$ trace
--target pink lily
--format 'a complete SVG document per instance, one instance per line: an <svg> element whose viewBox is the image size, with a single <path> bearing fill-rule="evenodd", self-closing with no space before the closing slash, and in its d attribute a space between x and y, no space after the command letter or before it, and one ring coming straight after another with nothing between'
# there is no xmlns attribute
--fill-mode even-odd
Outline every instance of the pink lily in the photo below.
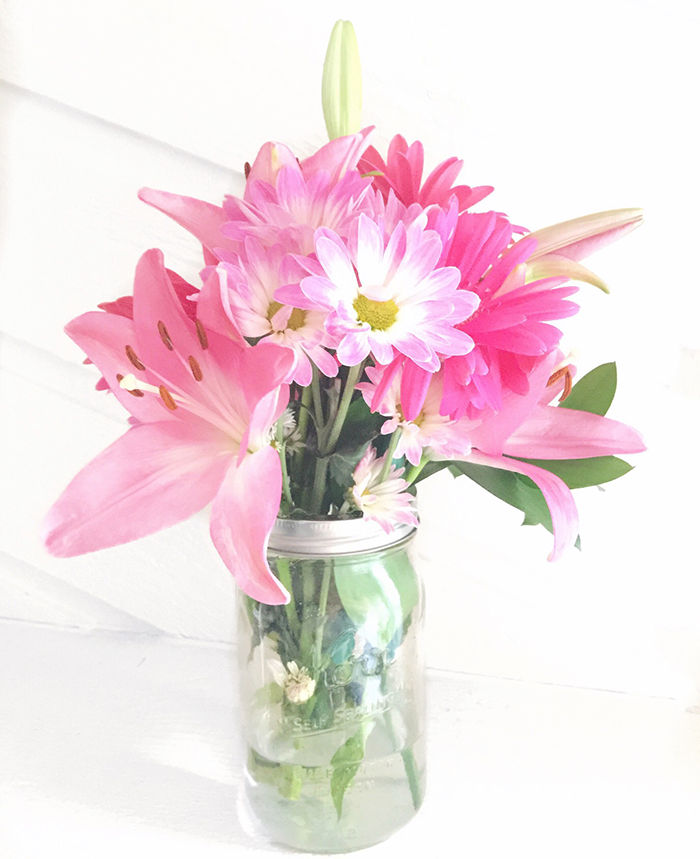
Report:
<svg viewBox="0 0 700 859"><path fill-rule="evenodd" d="M633 428L605 417L581 411L556 407L546 404L557 392L557 388L548 384L552 369L562 356L556 349L540 361L530 377L529 391L523 396L506 391L501 412L485 418L468 432L473 448L471 454L463 460L525 475L531 478L543 493L552 517L554 547L549 559L556 560L575 541L578 530L578 519L573 494L561 479L544 469L511 457L530 459L578 459L610 455L638 453L646 449L641 435Z"/></svg>
<svg viewBox="0 0 700 859"><path fill-rule="evenodd" d="M368 127L357 133L339 137L322 146L317 152L301 161L300 166L304 177L308 179L320 171L326 171L333 185L339 182L348 171L356 169L358 162L369 145L369 138L374 128ZM269 142L262 146L247 176L248 183L259 180L275 187L278 174L281 167L297 165L297 159L293 152L284 144ZM247 189L244 199L248 199Z"/></svg>
<svg viewBox="0 0 700 859"><path fill-rule="evenodd" d="M193 198L148 188L142 188L138 193L139 199L170 217L177 223L196 237L202 244L206 265L215 265L221 257L217 249L224 249L235 253L239 248L238 243L224 237L220 229L228 219L223 207Z"/></svg>
<svg viewBox="0 0 700 859"><path fill-rule="evenodd" d="M222 234L221 227L233 217L238 218L241 205L247 211L243 202L227 196L225 204L229 209L228 214L223 207L194 198L143 187L139 192L138 198L167 215L197 238L202 243L206 265L215 265L223 256L216 251L222 250L237 253L241 248L241 243ZM353 171L368 145L372 128L367 128L359 133L336 139L325 145L315 153L301 162L301 172L306 182L318 174L323 172L328 187L331 191L349 171ZM280 143L268 142L261 147L252 167L247 168L247 180L244 201L248 203L257 182L262 182L275 187L280 168L288 166L295 174L298 168L297 159L289 148ZM357 173L354 179L359 180Z"/></svg>
<svg viewBox="0 0 700 859"><path fill-rule="evenodd" d="M643 218L643 210L631 208L607 211L577 218L532 232L521 241L534 239L538 242L535 251L530 254L527 264L527 282L543 278L564 276L568 279L590 283L609 293L607 285L600 277L581 264L580 261L603 247L617 240L641 225Z"/></svg>
<svg viewBox="0 0 700 859"><path fill-rule="evenodd" d="M136 269L132 318L116 313L89 312L72 321L65 330L102 372L113 393L132 415L133 427L78 473L48 514L45 524L45 545L54 556L69 557L128 542L182 521L213 501L210 531L214 545L243 590L255 599L272 604L286 603L290 596L272 574L265 560L267 541L279 508L282 481L279 454L270 444L271 428L288 403L288 388L283 383L293 363L293 351L269 343L248 348L206 329L199 320L187 318L158 250L145 252Z"/></svg>

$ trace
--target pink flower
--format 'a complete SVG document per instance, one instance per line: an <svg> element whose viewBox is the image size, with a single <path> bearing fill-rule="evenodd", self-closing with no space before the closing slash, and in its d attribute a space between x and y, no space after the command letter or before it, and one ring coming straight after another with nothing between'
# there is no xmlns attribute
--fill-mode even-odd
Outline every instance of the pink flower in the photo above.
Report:
<svg viewBox="0 0 700 859"><path fill-rule="evenodd" d="M289 375L294 353L270 343L248 348L206 330L199 320L193 322L184 312L158 250L145 252L136 269L132 316L91 311L75 319L65 329L103 374L113 393L131 414L135 426L79 472L49 513L45 524L47 549L56 556L69 557L131 541L182 521L213 501L210 532L216 548L244 591L254 598L274 605L288 600L288 594L271 573L265 558L268 537L277 515L281 493L281 469L278 452L269 444L271 427L285 409L289 391L282 382Z"/></svg>
<svg viewBox="0 0 700 859"><path fill-rule="evenodd" d="M528 380L528 390L524 395L505 389L499 413L484 409L473 421L465 416L455 420L440 414L442 372L432 376L419 415L411 420L406 418L400 399L404 386L401 376L410 365L367 369L372 383L358 386L372 409L391 418L382 426L382 434L402 430L395 456L403 455L416 466L426 453L430 458L460 460L522 474L532 479L542 492L551 514L554 534L554 545L550 560L556 560L574 543L578 530L578 517L572 493L562 480L545 469L514 458L535 459L574 459L641 452L646 448L637 430L616 421L595 414L548 405L561 392L559 387L548 384L554 367L561 361L561 353L556 349L537 360Z"/></svg>
<svg viewBox="0 0 700 859"><path fill-rule="evenodd" d="M440 367L440 355L466 354L474 345L470 337L455 329L456 324L473 312L477 304L476 295L457 288L459 274L454 268L436 268L443 247L436 233L424 229L422 222L416 221L407 228L400 221L386 241L383 230L363 213L354 224L347 245L330 230L317 230L315 248L321 273L304 278L298 286L292 285L277 291L276 300L307 309L322 309L329 312L325 327L335 342L339 363L353 367L371 354L378 363L387 364L394 359L394 350L410 358L427 371L434 372Z"/></svg>
<svg viewBox="0 0 700 859"><path fill-rule="evenodd" d="M396 459L404 456L414 465L418 466L425 451L429 451L432 459L455 459L467 457L471 450L469 431L474 424L465 418L455 421L440 412L443 390L442 372L429 376L429 385L419 413L412 419L407 419L401 401L403 385L402 372L394 372L392 367L373 367L365 370L371 382L357 385L370 408L389 418L381 427L381 434L392 434L398 429L400 434L395 453ZM388 385L385 377L388 373L390 377Z"/></svg>
<svg viewBox="0 0 700 859"><path fill-rule="evenodd" d="M314 231L320 227L327 227L342 236L347 236L352 223L360 212L369 210L370 204L371 181L360 177L356 171L348 171L335 184L327 171L319 170L310 177L305 176L300 166L295 161L279 168L274 186L260 180L248 180L244 201L233 197L225 198L224 209L229 220L222 228L223 234L239 244L249 236L254 236L267 246L280 242L294 246L298 254L307 255L314 251Z"/></svg>
<svg viewBox="0 0 700 859"><path fill-rule="evenodd" d="M642 224L643 210L634 208L613 210L587 215L540 229L530 234L529 238L537 240L536 249L527 260L528 281L551 276L565 276L570 279L593 284L608 293L608 287L598 275L581 265L580 260L624 236Z"/></svg>
<svg viewBox="0 0 700 859"><path fill-rule="evenodd" d="M561 352L555 350L538 361L530 376L528 392L525 396L505 391L501 411L484 417L468 429L473 451L463 460L524 475L532 479L542 492L551 514L555 544L549 559L556 560L574 543L578 530L578 517L572 493L562 480L547 470L512 457L531 459L574 459L643 452L646 448L640 434L631 427L605 417L577 410L546 405L559 392L555 386L547 387L551 372L561 357Z"/></svg>
<svg viewBox="0 0 700 859"><path fill-rule="evenodd" d="M391 465L385 478L381 479L386 457L377 459L375 449L370 445L357 466L353 474L354 484L351 491L352 500L358 509L362 511L363 517L379 524L385 532L390 533L397 524L402 523L418 526L418 521L412 508L413 496L405 491L409 485L401 476L405 469L398 469Z"/></svg>
<svg viewBox="0 0 700 859"><path fill-rule="evenodd" d="M504 216L492 212L483 214L461 214L447 256L447 262L458 267L461 274L460 286L477 294L481 300L476 312L459 326L474 340L475 348L469 355L445 361L445 393L443 411L456 417L467 412L472 416L484 408L500 411L504 390L525 394L528 389L528 378L538 358L548 353L558 345L562 335L560 330L551 324L551 320L565 318L577 312L579 306L567 299L578 291L576 286L566 285L567 277L548 278L526 284L526 262L536 247L536 240L526 237L512 245L513 227Z"/></svg>
<svg viewBox="0 0 700 859"><path fill-rule="evenodd" d="M357 133L336 138L323 146L315 153L299 162L303 175L309 179L319 172L328 174L333 184L339 182L348 171L355 170L361 157L369 145L369 138L374 128L368 127ZM298 163L295 154L283 144L270 142L261 147L247 176L248 181L260 180L275 187L280 168Z"/></svg>
<svg viewBox="0 0 700 859"><path fill-rule="evenodd" d="M417 202L423 208L431 205L448 206L453 195L457 198L460 212L476 204L494 190L491 186L469 187L452 185L461 171L463 162L453 157L443 162L435 168L421 186L424 161L424 147L418 140L409 146L401 135L396 135L390 142L386 163L374 147L368 147L357 167L361 173L380 173L372 179L374 186L387 201L392 190L400 202L407 206Z"/></svg>
<svg viewBox="0 0 700 859"><path fill-rule="evenodd" d="M222 226L233 218L252 229L248 234L262 233L270 244L275 244L278 228L302 226L298 233L303 241L308 233L303 227L335 224L342 227L344 215L343 207L361 207L361 201L353 201L352 197L371 185L370 181L362 180L355 169L358 161L367 146L372 128L331 141L299 164L293 153L283 144L270 142L262 145L251 169L246 164L247 182L243 201L227 196L224 207L193 198L147 188L139 190L139 198L168 216L195 236L202 244L206 265L216 264L223 256L220 251L241 252L241 233L233 228L234 238L222 234ZM283 167L289 168L278 191L276 182ZM350 170L354 172L339 191L334 190ZM260 213L256 208L258 202L264 207ZM264 232L270 225L274 226L271 232ZM272 215L270 223L266 224L265 219Z"/></svg>
<svg viewBox="0 0 700 859"><path fill-rule="evenodd" d="M266 250L257 239L246 238L243 256L234 258L235 262L221 262L217 273L203 290L205 300L209 289L219 289L222 308L231 323L245 337L255 339L262 338L294 350L294 358L290 379L303 386L310 385L312 377L311 360L329 377L337 375L337 364L324 345L327 337L324 326L327 312L315 310L304 310L280 303L274 297L275 291L295 276L292 272L299 267L280 244Z"/></svg>

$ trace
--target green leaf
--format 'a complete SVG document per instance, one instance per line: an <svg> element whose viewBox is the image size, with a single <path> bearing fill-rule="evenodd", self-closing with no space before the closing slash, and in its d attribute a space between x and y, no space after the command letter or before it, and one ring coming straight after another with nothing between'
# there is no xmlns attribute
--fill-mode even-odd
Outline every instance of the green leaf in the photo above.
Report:
<svg viewBox="0 0 700 859"><path fill-rule="evenodd" d="M551 533L553 529L550 513L542 492L532 480L526 476L489 467L466 462L455 463L456 469L494 495L524 513L523 525L542 525ZM580 539L575 544L580 548Z"/></svg>
<svg viewBox="0 0 700 859"><path fill-rule="evenodd" d="M349 407L344 422L338 444L339 449L355 448L364 443L366 445L378 433L385 418L377 412L371 412L362 395L353 401Z"/></svg>
<svg viewBox="0 0 700 859"><path fill-rule="evenodd" d="M353 629L347 629L338 636L328 649L328 654L333 663L337 665L347 661L354 647L355 637L355 633Z"/></svg>
<svg viewBox="0 0 700 859"><path fill-rule="evenodd" d="M602 416L606 414L614 398L617 382L616 364L611 362L599 366L585 375L574 385L570 395L559 404L559 408L566 408L584 411Z"/></svg>
<svg viewBox="0 0 700 859"><path fill-rule="evenodd" d="M420 473L413 483L414 485L438 472L447 468L451 470L452 462L447 460L441 461L432 461L427 463L422 469Z"/></svg>
<svg viewBox="0 0 700 859"><path fill-rule="evenodd" d="M580 459L562 460L555 460L519 459L524 462L540 467L561 478L570 489L575 489L603 484L618 478L629 472L633 467L623 460L613 456L603 456Z"/></svg>
<svg viewBox="0 0 700 859"><path fill-rule="evenodd" d="M366 722L361 724L357 732L346 741L336 752L331 759L331 764L333 768L331 776L331 794L339 819L342 814L343 799L346 791L355 777L364 758L366 740L375 722Z"/></svg>
<svg viewBox="0 0 700 859"><path fill-rule="evenodd" d="M353 449L347 449L339 450L329 456L329 467L331 478L344 490L353 485L352 475L359 461L367 449L367 444L366 442Z"/></svg>
<svg viewBox="0 0 700 859"><path fill-rule="evenodd" d="M283 699L283 689L277 682L271 682L257 689L253 697L253 702L255 706L260 707L281 703Z"/></svg>
<svg viewBox="0 0 700 859"><path fill-rule="evenodd" d="M409 557L405 551L399 550L394 553L385 555L384 566L399 595L402 613L402 620L405 621L418 603L420 597L419 582L414 568Z"/></svg>
<svg viewBox="0 0 700 859"><path fill-rule="evenodd" d="M402 623L403 617L403 608L400 590L384 564L370 557L363 567L359 568L356 560L349 564L336 561L334 570L336 587L345 611L352 621L370 643L381 650L385 649ZM401 575L394 574L402 587Z"/></svg>
<svg viewBox="0 0 700 859"><path fill-rule="evenodd" d="M331 34L324 63L322 82L322 100L324 119L330 140L357 132L361 129L362 90L361 69L358 45L353 25L350 21L339 20L335 24Z"/></svg>

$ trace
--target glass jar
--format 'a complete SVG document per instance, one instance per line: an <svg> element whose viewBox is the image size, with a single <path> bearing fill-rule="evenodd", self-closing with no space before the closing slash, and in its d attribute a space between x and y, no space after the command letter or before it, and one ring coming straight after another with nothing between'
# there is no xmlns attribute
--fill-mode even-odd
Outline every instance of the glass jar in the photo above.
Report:
<svg viewBox="0 0 700 859"><path fill-rule="evenodd" d="M373 523L360 519L335 521L278 520L270 540L269 565L291 595L288 605L269 606L240 593L238 627L242 724L246 743L246 795L254 816L272 841L308 852L345 852L378 843L406 824L419 810L425 791L425 676L422 640L423 590L408 553L416 529L401 525L388 535Z"/></svg>

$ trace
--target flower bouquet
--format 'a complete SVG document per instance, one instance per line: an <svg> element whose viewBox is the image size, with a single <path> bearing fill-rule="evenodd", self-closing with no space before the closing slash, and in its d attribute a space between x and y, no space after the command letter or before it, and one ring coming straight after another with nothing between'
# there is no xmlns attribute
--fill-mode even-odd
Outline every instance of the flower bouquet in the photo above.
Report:
<svg viewBox="0 0 700 859"><path fill-rule="evenodd" d="M611 481L631 468L616 456L645 449L638 432L604 416L615 392L615 367L603 364L573 385L575 367L560 349L561 331L551 323L577 313L573 280L608 289L580 260L640 224L640 210L605 211L529 233L496 211L472 211L493 189L455 184L462 162L450 157L424 177L424 146L395 135L384 156L371 144L372 128L361 129L359 67L354 31L348 21L335 24L324 67L323 102L330 143L301 160L286 145L266 143L245 170L245 193L220 205L144 188L139 198L168 215L202 242L202 285L189 284L167 267L160 250L148 250L137 263L133 294L105 303L71 321L65 330L102 374L96 388L111 392L130 413L130 429L77 475L47 516L46 546L63 558L120 544L173 525L211 504L210 531L213 544L240 586L239 639L242 714L246 725L247 792L255 813L276 839L307 850L340 851L374 844L408 821L420 806L424 792L424 698L421 644L422 590L408 551L417 524L417 484L441 470L467 478L553 532L552 561L576 543L579 528L571 489Z"/></svg>

